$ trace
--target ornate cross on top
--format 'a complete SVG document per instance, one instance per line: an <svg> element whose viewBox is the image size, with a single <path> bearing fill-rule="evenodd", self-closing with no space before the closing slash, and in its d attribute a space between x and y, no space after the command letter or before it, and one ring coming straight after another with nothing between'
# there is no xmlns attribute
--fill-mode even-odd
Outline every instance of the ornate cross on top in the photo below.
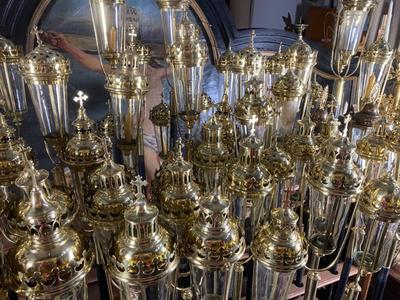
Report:
<svg viewBox="0 0 400 300"><path fill-rule="evenodd" d="M31 34L34 34L36 38L37 42L39 46L43 45L43 43L40 37L40 35L44 33L43 30L38 29L38 27L36 26L34 26L31 32Z"/></svg>
<svg viewBox="0 0 400 300"><path fill-rule="evenodd" d="M82 91L78 91L77 94L78 95L74 97L73 100L78 103L79 101L80 107L83 107L83 104L86 100L87 102L88 96Z"/></svg>
<svg viewBox="0 0 400 300"><path fill-rule="evenodd" d="M256 115L253 115L249 122L250 122L251 127L250 131L250 135L255 135L255 124L257 123L258 119Z"/></svg>
<svg viewBox="0 0 400 300"><path fill-rule="evenodd" d="M183 156L182 152L183 146L182 139L180 138L178 138L175 145L175 159L182 159L183 161Z"/></svg>
<svg viewBox="0 0 400 300"><path fill-rule="evenodd" d="M143 194L143 188L147 186L147 181L142 179L140 175L137 175L134 181L131 181L131 184L137 188L137 194Z"/></svg>
<svg viewBox="0 0 400 300"><path fill-rule="evenodd" d="M344 126L343 132L342 136L345 137L346 137L348 132L348 127L350 120L351 122L351 117L352 116L348 115L344 117L344 122L343 120Z"/></svg>
<svg viewBox="0 0 400 300"><path fill-rule="evenodd" d="M302 38L303 34L303 31L309 26L306 24L301 23L301 21L300 19L300 23L296 24L296 28L298 32L299 38Z"/></svg>
<svg viewBox="0 0 400 300"><path fill-rule="evenodd" d="M128 28L128 35L130 38L130 42L132 43L136 40L137 36L137 32L135 26L132 24L130 24Z"/></svg>

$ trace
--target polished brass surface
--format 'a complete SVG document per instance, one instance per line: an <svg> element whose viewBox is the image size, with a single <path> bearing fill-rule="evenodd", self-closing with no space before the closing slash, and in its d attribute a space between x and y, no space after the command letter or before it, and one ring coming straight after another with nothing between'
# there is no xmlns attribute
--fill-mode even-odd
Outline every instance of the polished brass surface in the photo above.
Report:
<svg viewBox="0 0 400 300"><path fill-rule="evenodd" d="M170 108L167 104L163 103L160 103L152 108L150 111L150 115L149 117L152 122L155 126L166 127L170 126L171 117L171 113Z"/></svg>
<svg viewBox="0 0 400 300"><path fill-rule="evenodd" d="M279 103L283 103L289 101L299 101L306 91L304 86L300 79L295 75L290 68L286 73L286 74L279 78L275 83L272 88L272 92L275 98Z"/></svg>
<svg viewBox="0 0 400 300"><path fill-rule="evenodd" d="M246 247L244 238L238 223L235 219L229 216L229 209L230 203L228 199L222 196L216 194L202 197L200 201L200 210L198 219L190 229L185 240L184 254L190 261L194 265L198 268L211 271L218 270L228 267L237 262L243 255Z"/></svg>
<svg viewBox="0 0 400 300"><path fill-rule="evenodd" d="M49 85L59 83L68 78L71 72L69 60L65 58L59 53L51 49L44 45L39 36L40 31L35 27L35 32L38 45L35 49L24 57L20 62L20 70L25 80L29 84L40 84Z"/></svg>
<svg viewBox="0 0 400 300"><path fill-rule="evenodd" d="M168 232L162 227L158 225L158 210L154 205L148 204L141 190L145 182L144 183L138 175L134 183L137 190L136 199L130 208L125 211L124 215L125 223L125 227L117 237L115 242L110 249L109 265L107 266L108 270L114 278L131 286L135 286L140 287L153 284L175 270L179 261L176 249L176 245Z"/></svg>
<svg viewBox="0 0 400 300"><path fill-rule="evenodd" d="M261 52L256 48L254 44L254 40L256 35L254 29L251 34L250 44L245 48L241 50L233 57L232 66L232 72L239 74L245 74L251 76L260 74L263 69L264 65L264 58Z"/></svg>
<svg viewBox="0 0 400 300"><path fill-rule="evenodd" d="M385 138L386 130L386 122L381 122L377 124L376 123L374 131L358 141L357 144L356 152L361 158L384 162L387 160L388 151L388 147L387 142Z"/></svg>
<svg viewBox="0 0 400 300"><path fill-rule="evenodd" d="M251 245L252 254L256 260L262 263L267 268L277 272L285 272L294 271L304 267L307 261L308 257L307 251L308 247L306 240L297 228L298 217L296 213L289 208L274 208L271 213L271 221L267 224L262 226L258 229Z"/></svg>

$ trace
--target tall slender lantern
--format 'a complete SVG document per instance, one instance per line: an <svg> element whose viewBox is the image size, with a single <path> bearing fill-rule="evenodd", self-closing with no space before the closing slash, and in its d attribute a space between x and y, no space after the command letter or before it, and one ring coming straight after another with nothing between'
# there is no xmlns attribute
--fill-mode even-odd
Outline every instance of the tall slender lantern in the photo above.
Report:
<svg viewBox="0 0 400 300"><path fill-rule="evenodd" d="M219 58L216 65L218 72L222 73L223 77L223 90L226 91L229 98L229 104L233 107L235 103L238 98L238 93L237 89L238 87L235 74L233 72L232 65L235 59L236 53L232 51L230 43L228 48Z"/></svg>
<svg viewBox="0 0 400 300"><path fill-rule="evenodd" d="M147 183L141 179L138 175L134 184L137 190L136 199L130 208L126 210L124 214L125 224L124 229L119 233L111 247L109 254L107 270L121 291L121 299L133 300L136 299L171 299L173 292L174 280L174 272L178 264L179 260L176 249L176 245L168 232L158 224L158 209L153 205L147 203L145 196L142 192L142 188Z"/></svg>
<svg viewBox="0 0 400 300"><path fill-rule="evenodd" d="M354 282L349 283L346 291L347 295L346 299L351 300L357 299L361 288L359 281L361 277L365 277L369 273L374 273L380 270L384 266L386 257L388 256L394 239L396 239L396 233L400 220L400 187L398 183L392 176L388 174L370 181L365 187L360 196L356 222L356 243L353 256L355 263L359 268L357 277Z"/></svg>
<svg viewBox="0 0 400 300"><path fill-rule="evenodd" d="M194 173L197 180L203 184L202 188L204 194L207 194L221 191L221 185L225 174L224 170L231 159L228 149L222 142L222 127L218 122L214 115L209 121L205 123L202 129L202 141L195 149L193 157Z"/></svg>
<svg viewBox="0 0 400 300"><path fill-rule="evenodd" d="M39 34L42 32L35 28L34 32L36 35L38 46L21 60L20 65L20 70L29 89L42 134L45 140L47 146L53 147L60 159L61 156L61 149L67 137L69 130L67 90L67 83L70 73L70 62L57 52L48 48L40 39Z"/></svg>
<svg viewBox="0 0 400 300"><path fill-rule="evenodd" d="M339 3L340 10L336 19L336 27L333 44L333 50L332 57L334 62L332 66L339 73L343 73L350 64L352 57L357 53L359 44L361 40L364 27L369 12L375 5L375 0L341 0Z"/></svg>
<svg viewBox="0 0 400 300"><path fill-rule="evenodd" d="M22 47L15 46L12 42L0 35L0 94L3 95L5 103L5 112L13 121L16 126L19 127L22 121L22 114L28 111L26 99L24 81L19 70L18 64L23 56Z"/></svg>
<svg viewBox="0 0 400 300"><path fill-rule="evenodd" d="M233 120L233 110L229 103L228 91L226 90L222 97L221 101L216 105L215 116L218 122L222 127L221 129L222 141L227 147L229 152L236 155L237 139L237 135L236 126Z"/></svg>
<svg viewBox="0 0 400 300"><path fill-rule="evenodd" d="M392 62L394 57L392 52L394 52L388 42L382 36L367 48L362 54L360 60L360 75L358 76L357 89L357 97L358 109L361 110L366 103L363 101L365 92L368 86L368 82L372 76L375 78L374 83L374 89L373 93L376 95L382 95L384 91L384 86L388 77Z"/></svg>
<svg viewBox="0 0 400 300"><path fill-rule="evenodd" d="M287 52L287 58L292 62L294 72L296 75L302 82L304 86L308 87L314 65L316 64L318 52L312 49L303 39L302 33L306 29L307 25L303 24L298 24L296 25L299 36L298 39L293 45L291 45Z"/></svg>
<svg viewBox="0 0 400 300"><path fill-rule="evenodd" d="M17 245L10 257L10 272L9 276L12 289L20 295L29 299L52 299L81 300L88 299L86 282L85 278L91 269L94 258L94 254L80 234L71 227L61 224L59 220L63 212L60 208L60 203L49 200L43 183L37 182L33 162L28 163L31 183L30 192L26 195L27 201L20 213L24 218L23 224L26 229L25 237ZM18 186L20 178L15 181ZM21 178L24 186L25 178Z"/></svg>
<svg viewBox="0 0 400 300"><path fill-rule="evenodd" d="M251 249L255 263L253 279L252 299L258 300L265 299L274 300L287 299L287 294L293 279L295 272L305 266L308 258L307 251L307 243L305 239L298 229L297 225L298 217L296 213L289 208L274 208L271 213L271 219L269 223L258 228L257 232L251 245Z"/></svg>
<svg viewBox="0 0 400 300"><path fill-rule="evenodd" d="M232 274L234 265L241 258L244 253L246 246L244 238L241 233L240 227L236 220L230 217L229 210L230 203L228 199L216 194L203 197L200 201L200 211L199 216L193 227L189 229L184 251L185 255L189 260L191 265L191 275L194 288L194 299L229 299L229 293L232 286Z"/></svg>
<svg viewBox="0 0 400 300"><path fill-rule="evenodd" d="M176 42L169 47L167 53L167 59L172 68L176 105L179 116L184 122L188 130L189 139L191 131L199 119L201 110L201 101L204 67L208 58L208 54L207 45L200 38L200 30L198 26L189 19L187 10L183 16L181 21L178 26Z"/></svg>
<svg viewBox="0 0 400 300"><path fill-rule="evenodd" d="M255 77L245 83L246 91L243 97L238 100L235 105L235 117L239 124L239 133L242 138L248 136L253 127L256 127L256 133L259 138L263 138L267 125L270 125L271 121L272 108L268 104L264 95L263 82L256 79Z"/></svg>
<svg viewBox="0 0 400 300"><path fill-rule="evenodd" d="M133 39L120 59L120 67L107 74L105 88L109 91L111 98L111 103L115 121L116 131L117 146L122 153L123 162L126 167L131 169L136 170L138 166L137 158L141 153L143 149L142 130L142 124L144 119L143 102L145 94L148 92L149 88L148 78L141 72L142 68L141 59L145 61L145 57L138 53Z"/></svg>
<svg viewBox="0 0 400 300"><path fill-rule="evenodd" d="M240 141L240 153L238 162L231 166L227 172L223 186L231 202L231 208L234 216L239 219L243 228L246 228L246 242L249 244L257 225L262 218L263 207L270 207L271 195L271 191L273 187L273 178L265 166L261 162L261 154L263 149L263 145L262 141L252 134Z"/></svg>
<svg viewBox="0 0 400 300"><path fill-rule="evenodd" d="M70 168L71 172L75 195L80 207L80 216L79 221L83 221L82 228L91 231L91 227L87 228L86 208L85 203L91 192L89 189L90 177L91 172L97 168L104 160L104 144L102 140L94 131L93 127L94 123L87 115L83 104L89 97L79 90L73 101L79 102L78 114L76 119L72 124L75 128L74 134L69 140L64 149L63 160L68 167Z"/></svg>
<svg viewBox="0 0 400 300"><path fill-rule="evenodd" d="M157 0L156 2L159 7L160 11L163 30L164 36L164 42L166 49L171 46L176 42L177 36L177 25L176 27L177 20L182 12L188 8L189 2L188 0Z"/></svg>
<svg viewBox="0 0 400 300"><path fill-rule="evenodd" d="M125 50L126 26L126 0L89 0L90 4L92 19L96 40L98 52L103 58L109 61L112 67L116 67L121 53Z"/></svg>
<svg viewBox="0 0 400 300"><path fill-rule="evenodd" d="M353 163L355 147L347 138L347 127L349 120L347 117L343 136L333 140L329 146L324 147L321 159L314 164L308 166L306 172L306 177L309 187L310 195L309 199L310 215L307 237L312 253L310 265L311 270L308 274L306 288L305 299L315 299L317 284L318 279L319 281L318 268L320 258L334 253L337 248L337 242L342 231L349 213L351 204L362 190L363 176L361 170Z"/></svg>

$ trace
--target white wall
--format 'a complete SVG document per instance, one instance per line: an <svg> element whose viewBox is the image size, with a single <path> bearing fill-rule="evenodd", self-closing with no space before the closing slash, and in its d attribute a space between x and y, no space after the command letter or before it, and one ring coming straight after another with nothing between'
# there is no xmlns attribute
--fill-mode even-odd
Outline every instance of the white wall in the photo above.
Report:
<svg viewBox="0 0 400 300"><path fill-rule="evenodd" d="M303 0L254 0L251 27L283 29L285 25L283 21L282 16L287 16L287 13L290 12L292 19L292 23L295 23L299 20L295 20L297 7ZM244 3L248 1L243 0Z"/></svg>

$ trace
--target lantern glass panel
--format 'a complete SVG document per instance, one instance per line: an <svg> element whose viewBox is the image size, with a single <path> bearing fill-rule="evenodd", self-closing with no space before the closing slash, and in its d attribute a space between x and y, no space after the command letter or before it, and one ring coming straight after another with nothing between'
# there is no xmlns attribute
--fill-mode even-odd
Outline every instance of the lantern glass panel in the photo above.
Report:
<svg viewBox="0 0 400 300"><path fill-rule="evenodd" d="M166 46L170 46L175 42L176 38L176 24L177 16L177 12L175 9L171 8L162 8L160 9L161 19L164 35L164 42Z"/></svg>
<svg viewBox="0 0 400 300"><path fill-rule="evenodd" d="M123 282L119 282L120 296L119 300L135 300L158 299L171 299L172 293L172 287L171 283L172 275L168 275L151 285L144 286L131 286Z"/></svg>
<svg viewBox="0 0 400 300"><path fill-rule="evenodd" d="M382 88L391 66L391 60L384 64L369 62L367 62L361 59L359 77L358 75L357 94L357 98L360 104L359 111L363 108L364 103L361 102L364 96L365 90L366 92L368 82L372 75L376 76L375 77L375 87L378 87L376 92L380 93Z"/></svg>
<svg viewBox="0 0 400 300"><path fill-rule="evenodd" d="M345 224L352 201L353 197L328 196L311 187L309 190L310 194L310 215L308 233L308 238L310 245L313 249L314 252L322 256L332 254L336 249L338 239L343 228L345 228Z"/></svg>
<svg viewBox="0 0 400 300"><path fill-rule="evenodd" d="M293 277L295 272L275 272L267 268L259 262L257 260L254 267L253 284L252 295L252 299L265 300L283 299L287 299L287 293L292 283Z"/></svg>
<svg viewBox="0 0 400 300"><path fill-rule="evenodd" d="M34 299L41 300L51 300L55 299L60 300L87 300L88 298L88 292L87 288L86 279L84 279L81 284L78 285L67 290L56 296L44 296L39 294L34 296Z"/></svg>
<svg viewBox="0 0 400 300"><path fill-rule="evenodd" d="M195 299L211 299L223 299L225 294L229 293L229 288L227 285L229 281L228 276L230 276L230 272L218 270L214 271L209 271L200 269L193 266L191 271L192 275L192 279L195 291Z"/></svg>
<svg viewBox="0 0 400 300"><path fill-rule="evenodd" d="M170 127L168 126L154 126L156 139L158 151L164 155L167 155L170 148L170 140L171 142L170 133Z"/></svg>
<svg viewBox="0 0 400 300"><path fill-rule="evenodd" d="M8 64L5 62L0 65L0 86L1 94L4 96L7 113L23 113L27 111L27 104L26 99L24 82L23 78L20 74L18 64Z"/></svg>
<svg viewBox="0 0 400 300"><path fill-rule="evenodd" d="M91 0L91 4L94 26L99 43L98 47L101 54L107 58L107 54L122 53L125 48L125 35L126 5L124 1L107 1Z"/></svg>
<svg viewBox="0 0 400 300"><path fill-rule="evenodd" d="M354 258L355 264L359 266L362 265L364 270L367 272L376 272L381 269L392 244L393 238L394 238L398 227L398 223L385 223L385 222L370 218L358 209L356 215L356 234L355 238L356 244L356 248L354 254Z"/></svg>
<svg viewBox="0 0 400 300"><path fill-rule="evenodd" d="M63 138L69 131L68 108L67 96L66 93L67 87L66 81L63 80L58 83L49 85L43 84L29 84L28 87L29 88L37 118L38 118L41 131L46 141L52 144L52 140Z"/></svg>
<svg viewBox="0 0 400 300"><path fill-rule="evenodd" d="M336 46L334 56L334 62L343 64L343 58L345 58L345 65L347 65L350 61L351 56L357 52L357 48L360 42L362 35L366 19L368 15L368 11L348 10L343 10L338 17L338 26L336 34ZM336 68L340 70L342 68Z"/></svg>
<svg viewBox="0 0 400 300"><path fill-rule="evenodd" d="M121 95L111 95L111 100L112 108L115 120L116 130L116 136L118 141L123 144L129 145L133 144L137 137L138 125L140 126L143 122L144 118L144 111L140 117L140 113L142 108L142 100L139 98L127 98Z"/></svg>
<svg viewBox="0 0 400 300"><path fill-rule="evenodd" d="M173 73L175 92L178 107L178 111L179 115L183 121L187 124L191 123L198 120L201 110L201 101L200 101L202 90L203 67L181 67L177 68L173 67Z"/></svg>

